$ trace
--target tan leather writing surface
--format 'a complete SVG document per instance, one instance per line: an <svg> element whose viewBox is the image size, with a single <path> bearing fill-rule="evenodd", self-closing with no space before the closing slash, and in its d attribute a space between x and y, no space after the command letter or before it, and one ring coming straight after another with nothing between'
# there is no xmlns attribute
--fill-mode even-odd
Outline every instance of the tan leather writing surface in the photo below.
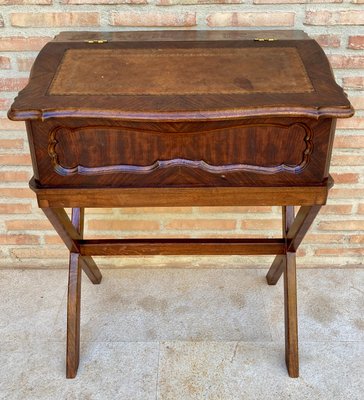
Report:
<svg viewBox="0 0 364 400"><path fill-rule="evenodd" d="M171 48L131 49L70 49L66 51L48 91L49 95L162 95L219 94L291 93L308 93L314 90L308 77L300 56L295 47L282 47L276 48L261 47L257 48L203 48L175 49Z"/></svg>

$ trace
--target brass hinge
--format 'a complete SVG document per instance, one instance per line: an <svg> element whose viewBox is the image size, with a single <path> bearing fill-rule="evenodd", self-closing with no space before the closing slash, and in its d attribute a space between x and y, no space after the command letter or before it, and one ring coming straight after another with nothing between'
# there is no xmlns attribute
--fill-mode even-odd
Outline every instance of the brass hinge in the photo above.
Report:
<svg viewBox="0 0 364 400"><path fill-rule="evenodd" d="M255 38L254 41L258 41L262 42L267 41L271 42L277 40L273 38Z"/></svg>
<svg viewBox="0 0 364 400"><path fill-rule="evenodd" d="M86 43L93 44L101 44L106 43L109 41L105 40L85 40Z"/></svg>

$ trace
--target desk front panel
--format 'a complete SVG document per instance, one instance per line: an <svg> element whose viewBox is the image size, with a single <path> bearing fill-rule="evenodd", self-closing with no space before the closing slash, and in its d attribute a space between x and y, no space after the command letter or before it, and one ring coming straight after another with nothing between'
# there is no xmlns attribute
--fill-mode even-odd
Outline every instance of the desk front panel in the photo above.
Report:
<svg viewBox="0 0 364 400"><path fill-rule="evenodd" d="M42 186L89 187L148 187L255 186L320 184L327 178L335 123L334 119L282 118L276 117L214 122L152 123L136 123L103 119L52 119L44 121L32 121L27 124L36 181Z"/></svg>

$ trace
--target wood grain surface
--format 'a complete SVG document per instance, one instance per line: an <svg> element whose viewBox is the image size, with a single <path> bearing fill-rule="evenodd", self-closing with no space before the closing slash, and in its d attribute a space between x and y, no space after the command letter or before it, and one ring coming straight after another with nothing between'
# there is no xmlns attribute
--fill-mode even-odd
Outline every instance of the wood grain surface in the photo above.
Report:
<svg viewBox="0 0 364 400"><path fill-rule="evenodd" d="M268 40L253 40L251 32L185 32L151 33L149 38L144 32L112 33L64 33L43 48L34 65L28 86L19 94L9 111L9 118L26 121L34 174L29 186L37 195L38 203L70 251L69 270L67 331L67 377L75 378L79 362L81 267L94 284L101 282L101 274L91 256L127 255L226 254L276 255L266 279L273 286L284 273L285 350L288 373L292 377L299 376L296 277L296 251L323 204L333 183L329 170L337 117L351 117L353 110L342 90L335 82L327 58L317 43L301 32L254 32L257 38L273 36ZM83 235L84 207L235 206L282 206L282 239L85 239ZM73 207L71 220L64 207ZM295 217L294 205L302 206Z"/></svg>
<svg viewBox="0 0 364 400"><path fill-rule="evenodd" d="M32 69L29 84L22 90L9 111L9 117L16 120L76 117L94 117L136 121L201 121L262 116L285 115L316 118L323 117L351 117L353 110L341 87L336 84L326 56L317 42L302 34L267 30L247 33L241 32L202 32L198 33L171 31L167 34L155 33L147 40L142 32L114 33L81 33L65 35L63 40L52 41L45 46L38 56ZM275 39L271 41L254 40L261 37ZM99 37L100 41L92 42L91 37ZM164 73L159 73L161 63L164 67Z"/></svg>

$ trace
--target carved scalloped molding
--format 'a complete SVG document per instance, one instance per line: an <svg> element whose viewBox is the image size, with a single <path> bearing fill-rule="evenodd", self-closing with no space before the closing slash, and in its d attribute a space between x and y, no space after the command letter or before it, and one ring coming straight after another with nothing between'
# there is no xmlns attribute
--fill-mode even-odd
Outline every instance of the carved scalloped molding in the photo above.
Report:
<svg viewBox="0 0 364 400"><path fill-rule="evenodd" d="M239 126L252 127L273 126L289 130L294 126L298 126L304 129L305 134L303 139L305 143L305 148L302 154L302 159L300 163L295 165L288 165L283 163L275 166L263 166L247 164L212 165L202 160L192 160L180 158L165 160L158 160L151 164L146 166L121 164L96 167L89 167L77 164L76 166L71 168L62 166L59 161L58 155L56 151L56 146L59 142L57 139L57 133L63 130L71 132L79 130L102 129L114 129L119 130L124 129L120 126L114 127L97 126L76 128L58 127L51 131L49 135L48 150L54 170L60 175L67 176L76 174L89 175L96 175L112 173L126 173L147 174L162 169L179 166L200 169L207 172L217 174L223 174L233 172L252 172L264 174L275 174L281 172L300 173L308 165L313 149L313 144L312 140L313 134L312 130L306 125L302 123L295 123L288 125L268 123L270 124L263 124L237 125ZM222 130L223 128L215 130Z"/></svg>

